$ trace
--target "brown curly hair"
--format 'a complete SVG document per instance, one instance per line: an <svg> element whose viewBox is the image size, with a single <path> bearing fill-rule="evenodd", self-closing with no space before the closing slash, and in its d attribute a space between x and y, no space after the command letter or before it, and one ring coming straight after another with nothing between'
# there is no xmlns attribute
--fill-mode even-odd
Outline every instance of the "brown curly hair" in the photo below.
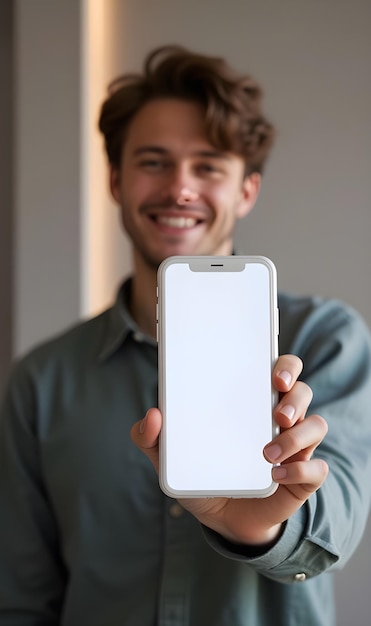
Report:
<svg viewBox="0 0 371 626"><path fill-rule="evenodd" d="M109 95L102 105L99 120L99 128L104 136L107 155L110 163L116 167L120 165L123 145L129 124L136 113L148 101L164 97L169 97L199 102L205 109L205 126L207 138L215 148L242 156L246 165L246 173L261 172L274 139L274 129L270 122L263 116L261 109L262 91L259 85L249 76L237 74L223 59L211 57L191 52L182 47L173 45L158 48L151 52L144 61L143 74L126 74L113 81L108 88Z"/></svg>

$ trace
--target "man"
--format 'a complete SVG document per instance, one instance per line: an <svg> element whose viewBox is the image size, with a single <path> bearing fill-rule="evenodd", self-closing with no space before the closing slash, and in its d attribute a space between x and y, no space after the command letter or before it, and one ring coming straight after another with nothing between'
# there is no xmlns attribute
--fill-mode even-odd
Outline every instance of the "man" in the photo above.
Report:
<svg viewBox="0 0 371 626"><path fill-rule="evenodd" d="M231 255L234 223L249 213L258 196L262 172L274 131L261 112L261 92L252 79L235 74L224 62L171 46L154 52L147 58L143 74L124 77L115 83L99 117L109 159L111 192L120 208L123 225L133 244L134 276L121 287L116 304L108 311L34 350L16 368L7 393L0 425L0 625L141 626L266 626L330 626L334 620L329 569L346 561L357 546L364 528L370 501L371 421L368 414L371 395L371 350L368 332L356 313L335 302L280 296L281 321L280 356L271 376L281 398L273 414L283 430L262 452L268 461L281 463L272 471L279 488L270 498L231 500L224 498L173 501L161 493L156 476L161 416L157 407L157 354L155 338L156 273L158 264L169 255Z"/></svg>

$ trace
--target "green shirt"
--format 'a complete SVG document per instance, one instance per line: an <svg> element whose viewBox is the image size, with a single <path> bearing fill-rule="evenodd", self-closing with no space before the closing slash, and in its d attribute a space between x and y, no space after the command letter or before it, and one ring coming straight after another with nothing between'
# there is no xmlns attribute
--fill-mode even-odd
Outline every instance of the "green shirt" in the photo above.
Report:
<svg viewBox="0 0 371 626"><path fill-rule="evenodd" d="M319 412L329 423L329 433L316 453L328 462L331 470L327 481L287 523L282 536L272 549L262 553L236 547L202 526L178 504L161 493L151 464L132 442L128 433L132 424L143 417L148 408L157 404L157 344L138 330L129 315L125 304L130 286L129 281L121 288L115 306L94 319L79 325L33 351L17 364L9 385L0 422L0 625L133 626L331 626L334 622L330 570L345 563L358 545L367 519L371 488L371 348L367 328L352 310L339 303L280 295L280 352L298 354L305 363L303 378L315 392L311 412Z"/></svg>

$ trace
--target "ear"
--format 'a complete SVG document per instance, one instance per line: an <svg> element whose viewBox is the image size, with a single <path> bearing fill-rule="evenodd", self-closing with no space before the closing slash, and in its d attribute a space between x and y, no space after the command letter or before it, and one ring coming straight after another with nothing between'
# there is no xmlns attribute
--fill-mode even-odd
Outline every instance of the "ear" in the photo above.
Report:
<svg viewBox="0 0 371 626"><path fill-rule="evenodd" d="M109 185L112 196L116 203L120 204L120 173L118 168L111 164L109 167Z"/></svg>
<svg viewBox="0 0 371 626"><path fill-rule="evenodd" d="M243 181L242 186L240 202L238 203L237 210L236 214L237 218L243 218L251 211L255 204L259 194L261 185L261 175L255 172L245 177Z"/></svg>

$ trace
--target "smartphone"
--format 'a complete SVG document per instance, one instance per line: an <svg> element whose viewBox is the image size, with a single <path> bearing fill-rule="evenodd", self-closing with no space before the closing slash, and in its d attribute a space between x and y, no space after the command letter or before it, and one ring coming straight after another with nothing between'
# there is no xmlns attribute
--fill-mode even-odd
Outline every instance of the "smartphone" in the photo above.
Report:
<svg viewBox="0 0 371 626"><path fill-rule="evenodd" d="M172 498L193 497L265 497L271 495L277 487L271 476L272 465L264 459L262 449L279 431L271 413L277 401L276 393L272 385L272 369L278 355L278 315L275 265L268 258L259 256L187 257L169 257L162 262L158 271L159 406L163 417L160 445L159 479L162 490Z"/></svg>

